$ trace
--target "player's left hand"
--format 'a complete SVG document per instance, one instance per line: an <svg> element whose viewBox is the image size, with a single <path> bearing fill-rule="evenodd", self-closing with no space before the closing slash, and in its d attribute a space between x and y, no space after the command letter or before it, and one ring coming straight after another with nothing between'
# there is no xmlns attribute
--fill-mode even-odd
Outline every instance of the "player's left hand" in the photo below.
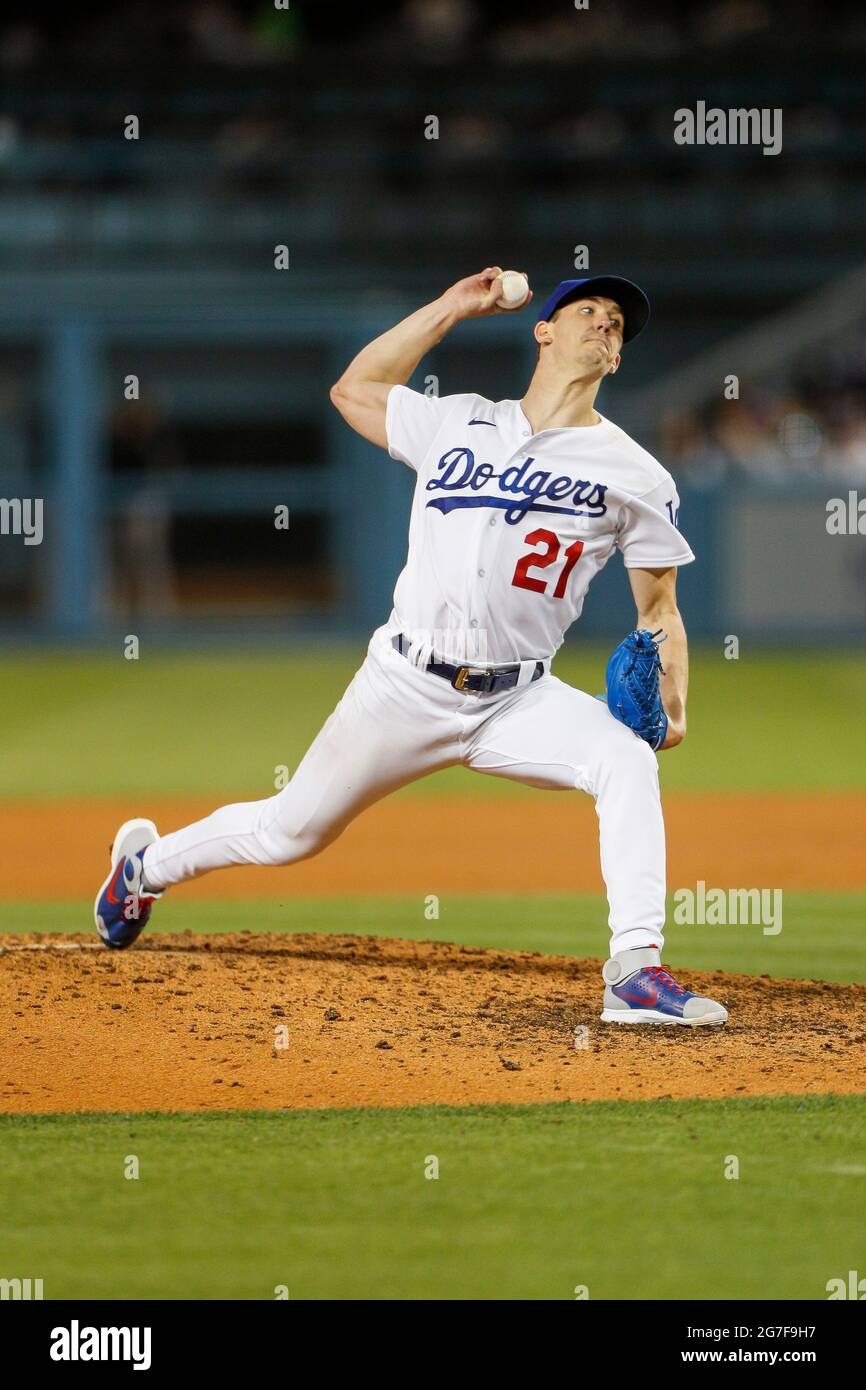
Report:
<svg viewBox="0 0 866 1390"><path fill-rule="evenodd" d="M655 751L672 746L684 736L684 727L676 738L676 721L671 720L662 703L659 686L659 676L664 673L659 654L660 629L653 633L646 629L638 629L629 634L615 649L608 662L606 670L606 700L611 714L651 747ZM673 721L675 732L671 735L670 727Z"/></svg>

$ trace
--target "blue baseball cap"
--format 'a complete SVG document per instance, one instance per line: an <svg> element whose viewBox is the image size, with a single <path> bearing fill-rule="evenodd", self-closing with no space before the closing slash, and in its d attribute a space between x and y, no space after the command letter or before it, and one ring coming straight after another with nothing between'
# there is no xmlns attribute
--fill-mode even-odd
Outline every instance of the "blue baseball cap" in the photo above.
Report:
<svg viewBox="0 0 866 1390"><path fill-rule="evenodd" d="M645 293L633 282L618 276L601 275L575 279L563 280L543 304L538 315L538 321L548 321L557 308L576 298L601 297L613 299L620 305L625 316L624 343L633 340L646 325L650 316L650 303Z"/></svg>

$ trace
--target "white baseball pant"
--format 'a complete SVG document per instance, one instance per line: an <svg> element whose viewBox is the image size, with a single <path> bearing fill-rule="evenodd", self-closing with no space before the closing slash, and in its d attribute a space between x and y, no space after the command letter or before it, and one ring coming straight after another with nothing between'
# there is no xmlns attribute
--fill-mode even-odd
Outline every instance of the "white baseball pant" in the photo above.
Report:
<svg viewBox="0 0 866 1390"><path fill-rule="evenodd" d="M391 631L386 626L373 633L365 660L283 791L262 800L228 805L196 823L161 837L146 849L143 862L146 886L155 892L235 864L285 865L313 856L335 840L360 812L396 789L438 769L461 764L473 770L547 789L584 791L594 797L600 832L601 867L608 894L612 953L648 946L662 947L665 910L665 845L656 756L649 746L611 716L605 704L546 673L533 683L491 697L460 693L444 679L417 668L391 645Z"/></svg>

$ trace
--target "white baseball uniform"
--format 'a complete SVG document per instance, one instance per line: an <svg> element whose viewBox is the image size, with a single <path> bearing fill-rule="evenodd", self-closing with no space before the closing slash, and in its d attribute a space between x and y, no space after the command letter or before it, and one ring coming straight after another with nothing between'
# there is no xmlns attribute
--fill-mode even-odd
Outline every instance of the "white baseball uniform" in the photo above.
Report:
<svg viewBox="0 0 866 1390"><path fill-rule="evenodd" d="M365 660L284 790L263 800L224 807L196 824L161 837L144 851L144 881L154 892L231 864L283 865L311 856L335 839L356 815L389 792L435 770L455 764L544 788L585 791L594 797L600 826L601 865L610 904L611 953L664 944L665 850L656 755L599 701L550 675L550 660L579 613L589 583L617 547L627 567L658 568L686 564L695 557L676 527L679 501L673 480L657 461L611 422L533 432L518 400L494 403L474 394L435 398L396 385L388 395L386 425L389 453L417 471L407 561L397 583L391 617L371 638ZM521 663L516 687L488 695L460 690L425 668L430 659L485 667ZM403 633L405 656L393 646L396 635ZM545 673L532 679L541 660Z"/></svg>

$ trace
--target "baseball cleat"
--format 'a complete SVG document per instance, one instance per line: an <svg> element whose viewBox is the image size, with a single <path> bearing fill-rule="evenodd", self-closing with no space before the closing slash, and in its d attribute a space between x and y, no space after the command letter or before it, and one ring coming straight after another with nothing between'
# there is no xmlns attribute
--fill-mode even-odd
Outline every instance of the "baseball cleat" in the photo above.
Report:
<svg viewBox="0 0 866 1390"><path fill-rule="evenodd" d="M111 851L111 869L95 900L94 911L96 927L104 943L110 947L122 949L132 945L150 918L152 903L163 895L143 888L142 867L144 849L158 838L158 832L153 822L146 819L132 819L122 824L115 836Z"/></svg>
<svg viewBox="0 0 866 1390"><path fill-rule="evenodd" d="M722 1026L728 1018L727 1009L717 1001L693 994L680 985L661 964L658 949L644 948L620 953L606 962L602 972L605 983L602 1021L629 1024L669 1024L691 1026Z"/></svg>

